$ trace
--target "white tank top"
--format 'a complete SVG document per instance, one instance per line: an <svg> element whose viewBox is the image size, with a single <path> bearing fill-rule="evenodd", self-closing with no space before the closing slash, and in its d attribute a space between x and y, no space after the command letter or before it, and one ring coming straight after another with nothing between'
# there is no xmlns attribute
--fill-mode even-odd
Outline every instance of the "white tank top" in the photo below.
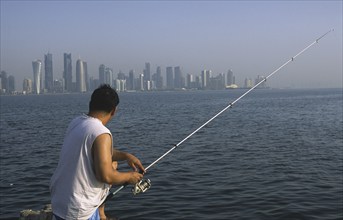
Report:
<svg viewBox="0 0 343 220"><path fill-rule="evenodd" d="M52 208L55 215L65 219L88 219L104 201L110 189L110 185L98 181L96 178L93 166L92 147L94 141L100 134L108 133L112 137L111 132L104 126L100 120L86 115L83 115L76 118L69 124L61 151L58 165L51 179L50 186Z"/></svg>

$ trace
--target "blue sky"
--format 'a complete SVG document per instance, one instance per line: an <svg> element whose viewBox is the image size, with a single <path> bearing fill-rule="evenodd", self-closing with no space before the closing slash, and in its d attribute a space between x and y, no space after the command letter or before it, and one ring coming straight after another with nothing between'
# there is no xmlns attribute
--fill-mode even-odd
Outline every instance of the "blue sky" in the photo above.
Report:
<svg viewBox="0 0 343 220"><path fill-rule="evenodd" d="M74 74L76 61L79 57L88 63L88 71L91 76L98 77L98 68L101 63L112 68L115 73L122 71L127 74L133 68L137 74L143 72L145 62L150 62L153 71L160 65L164 73L167 66L181 66L184 74L190 73L198 76L203 69L210 69L215 75L232 69L236 77L237 84L242 85L246 76L253 79L258 75L267 75L321 35L332 28L336 29L316 45L272 78L268 83L274 87L342 87L342 1L7 1L1 0L1 69L16 77L16 89L21 90L23 78L32 78L32 60L43 59L48 50L53 56L54 78L61 78L63 70L63 52L72 53Z"/></svg>

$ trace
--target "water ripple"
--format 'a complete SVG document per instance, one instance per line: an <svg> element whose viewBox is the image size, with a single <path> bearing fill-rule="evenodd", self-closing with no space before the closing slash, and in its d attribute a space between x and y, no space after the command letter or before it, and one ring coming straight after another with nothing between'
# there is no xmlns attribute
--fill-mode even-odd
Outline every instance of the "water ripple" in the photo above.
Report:
<svg viewBox="0 0 343 220"><path fill-rule="evenodd" d="M184 219L302 219L320 220L325 219L343 219L342 211L343 207L343 137L342 90L259 90L244 99L229 112L223 114L150 169L146 175L152 182L152 187L145 193L135 197L131 195L129 189L122 190L107 205L107 212L123 219L163 219L167 220ZM0 175L0 219L16 218L22 209L39 209L50 200L49 189L49 180L56 166L66 126L73 117L87 111L89 94L72 95L32 96L2 97L0 122L1 132ZM119 115L107 126L112 130L115 143L118 149L135 153L146 166L152 162L226 105L230 100L238 96L241 90L213 91L154 93L122 93ZM119 169L124 170L128 169L127 165L119 163Z"/></svg>

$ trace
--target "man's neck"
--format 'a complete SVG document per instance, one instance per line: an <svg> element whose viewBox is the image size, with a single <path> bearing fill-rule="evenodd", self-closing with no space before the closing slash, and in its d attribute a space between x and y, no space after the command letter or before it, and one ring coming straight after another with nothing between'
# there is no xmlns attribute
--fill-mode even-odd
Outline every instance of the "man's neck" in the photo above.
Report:
<svg viewBox="0 0 343 220"><path fill-rule="evenodd" d="M106 125L109 121L111 118L111 114L103 112L93 111L94 112L90 112L89 111L88 116L95 118L96 118L101 121L103 125Z"/></svg>

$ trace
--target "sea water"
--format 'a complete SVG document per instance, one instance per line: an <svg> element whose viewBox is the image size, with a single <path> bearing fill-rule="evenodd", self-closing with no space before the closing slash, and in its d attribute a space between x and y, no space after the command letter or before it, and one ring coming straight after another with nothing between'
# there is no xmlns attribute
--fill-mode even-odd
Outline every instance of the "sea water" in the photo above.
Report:
<svg viewBox="0 0 343 220"><path fill-rule="evenodd" d="M173 220L178 219L317 219L343 219L343 136L342 89L318 89L296 90L256 89L210 123L149 169L145 177L151 179L152 187L143 194L133 196L130 187L124 188L107 203L106 210L109 214L125 219ZM38 210L50 202L49 181L58 161L59 153L65 132L70 120L83 113L87 113L90 94L58 94L52 95L1 96L0 199L0 219L17 219L21 210L26 209ZM129 93L120 93L120 103L116 117L107 125L113 134L114 144L117 149L133 153L147 166L242 94L244 90L210 91L137 92ZM124 171L129 169L125 163L119 163L119 170Z"/></svg>

